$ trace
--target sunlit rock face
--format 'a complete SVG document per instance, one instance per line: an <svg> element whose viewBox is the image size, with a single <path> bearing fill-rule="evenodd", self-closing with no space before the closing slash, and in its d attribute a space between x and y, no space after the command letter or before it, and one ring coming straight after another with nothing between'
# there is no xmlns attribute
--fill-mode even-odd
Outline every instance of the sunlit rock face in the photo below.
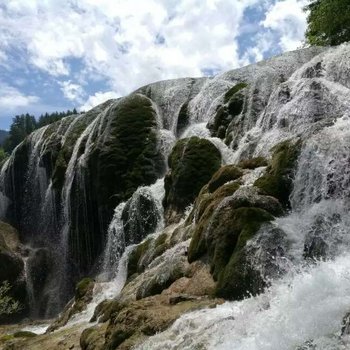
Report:
<svg viewBox="0 0 350 350"><path fill-rule="evenodd" d="M198 196L201 189L221 165L237 164L242 172L234 180L239 185L220 184L221 192L216 194L213 203L232 195L242 184L257 187L260 196L272 197L279 202L281 213L290 210L295 211L322 200L343 198L347 192L346 163L348 114L350 106L349 44L330 49L310 48L288 53L257 64L224 73L211 78L188 78L158 82L146 86L123 98L108 101L86 113L72 116L36 131L17 147L1 169L0 180L0 217L19 229L21 240L35 249L45 248L45 265L55 265L47 268L47 281L42 285L45 304L52 306L41 312L47 316L57 313L72 294L75 283L85 275L97 272L104 265L109 275L114 275L111 270L127 246L139 242L165 223L177 223L186 213L186 209ZM195 160L180 152L179 170L174 168L167 158L189 140L199 145ZM307 248L303 255L313 256L335 250L312 242L321 242L315 231L309 228ZM268 227L276 213L268 211L257 227ZM242 162L255 159L257 171L246 171ZM229 253L224 264L213 262L214 277L219 278L220 273L215 266L227 266L231 257ZM293 164L284 164L282 157L293 158ZM184 179L180 189L188 188L183 196L177 185ZM344 162L332 162L331 157L340 157ZM57 279L54 285L50 281L52 274ZM186 163L192 174L182 168ZM203 198L214 194L202 192ZM336 135L344 135L339 143ZM165 175L165 195L162 179ZM205 218L210 219L212 214L208 212ZM47 306L37 305L42 311Z"/></svg>

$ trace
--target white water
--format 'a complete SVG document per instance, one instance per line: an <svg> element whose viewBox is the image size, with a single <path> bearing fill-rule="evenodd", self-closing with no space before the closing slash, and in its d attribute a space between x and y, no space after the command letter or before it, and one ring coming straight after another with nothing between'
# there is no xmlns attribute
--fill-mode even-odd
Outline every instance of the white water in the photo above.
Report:
<svg viewBox="0 0 350 350"><path fill-rule="evenodd" d="M222 162L225 166L225 164L233 164L235 159L233 151L219 138L215 137L211 137L210 132L207 127L207 123L195 123L186 128L180 137L180 139L187 138L195 136L206 139L212 143L216 146L220 152L222 157Z"/></svg>
<svg viewBox="0 0 350 350"><path fill-rule="evenodd" d="M339 331L342 317L350 309L349 270L350 265L348 229L349 195L349 121L347 117L350 106L349 45L327 51L312 60L315 55L323 50L315 48L287 54L267 62L226 73L213 79L204 79L195 83L190 79L152 84L150 94L162 121L160 147L167 155L174 140L173 134L177 123L176 117L182 105L191 98L189 105L191 124L181 137L198 136L206 138L212 142L220 149L224 163L231 163L253 155L268 155L271 147L283 140L300 135L309 140L302 153L297 172L292 200L293 210L288 216L275 220L274 225L285 232L288 243L286 254L278 263L287 274L281 279L273 281L271 288L262 295L239 302L227 303L215 309L199 311L181 317L169 330L150 339L142 348L149 349L268 349L275 350L292 349L310 339L321 344L319 349L341 349L342 341L332 335ZM222 96L233 83L246 80L251 86L245 114L240 116L241 122L233 138L239 147L234 154L219 139L211 138L205 125L215 114L216 108L222 101ZM64 224L62 235L63 245L67 249L70 221L70 198L74 176L80 177L94 140L93 133L102 134L103 116L90 124L77 141L67 170L63 192ZM122 265L121 252L114 249L123 245L121 225L121 208L119 208L108 234L105 269L114 271ZM114 280L97 284L94 293L94 299L86 312L75 316L71 322L87 322L94 307L105 298L116 296L124 282ZM303 258L304 244L311 234L321 237L327 245L327 260L309 266ZM52 201L51 188L37 163L33 163L36 184L45 203ZM41 148L41 131L35 134L36 143L31 146L36 158ZM316 71L313 66L318 62L322 62L321 76L308 77L308 70ZM10 164L10 160L3 168L0 177L1 199L6 198L2 178ZM256 177L256 173L244 179L245 184L251 185ZM83 155L77 154L85 137L87 141ZM0 208L2 213L6 211L8 201ZM281 93L285 90L290 92L290 99ZM338 119L333 127L326 127ZM66 141L67 132L61 140ZM118 272L116 279L123 274ZM261 236L268 233L261 231Z"/></svg>
<svg viewBox="0 0 350 350"><path fill-rule="evenodd" d="M286 216L275 220L272 225L284 232L283 243L284 254L278 257L270 257L285 275L271 281L271 285L263 294L240 301L226 303L213 309L207 309L186 314L181 317L166 331L152 337L136 349L147 350L173 349L190 350L194 349L221 350L295 350L309 342L310 346L302 349L333 350L350 349L350 340L348 336L341 336L340 332L343 318L350 309L350 222L349 218L350 204L350 172L349 149L350 140L349 97L349 63L341 59L343 55L349 56L350 46L344 46L334 50L336 58L332 52L321 56L318 60L323 60L323 77L334 78L329 69L330 61L337 67L339 83L335 85L324 78L306 78L308 68L313 67L310 62L293 75L287 83L291 89L291 99L287 102L280 100L281 94L273 93L267 106L254 127L244 134L233 157L236 161L248 155L267 155L271 147L281 141L302 134L305 140L298 164L294 182L294 190L291 197L292 209ZM268 226L263 226L248 246L256 254L251 257L259 269L259 258L265 247L259 245L270 232ZM318 261L304 259L305 248L314 239L322 241L323 256ZM322 93L313 89L313 82L320 84ZM344 67L348 75L341 73L338 66Z"/></svg>
<svg viewBox="0 0 350 350"><path fill-rule="evenodd" d="M151 350L180 349L184 350L201 349L230 350L234 349L245 350L276 350L293 349L310 339L316 339L321 345L321 349L332 349L323 347L324 341L319 338L339 332L344 311L350 307L350 254L338 257L335 261L323 262L291 277L287 276L282 280L275 282L268 291L257 297L238 302L226 303L214 309L208 309L187 314L183 316L167 331L153 337L138 349Z"/></svg>
<svg viewBox="0 0 350 350"><path fill-rule="evenodd" d="M116 298L124 286L127 276L127 268L128 258L135 246L128 246L119 260L116 274L114 278L108 282L104 282L97 280L94 287L93 293L93 297L92 301L88 304L86 309L80 313L76 314L70 319L65 328L68 328L73 325L79 324L86 325L91 319L94 313L96 306L100 304L104 300ZM91 326L94 325L90 323Z"/></svg>
<svg viewBox="0 0 350 350"><path fill-rule="evenodd" d="M5 177L6 173L10 167L11 162L13 161L13 157L11 157L6 160L1 169L0 174L0 219L4 219L6 216L7 211L8 207L10 204L10 199L6 196L5 191L5 185L6 187L5 181Z"/></svg>
<svg viewBox="0 0 350 350"><path fill-rule="evenodd" d="M140 243L135 241L137 239L132 237L130 242L126 242L125 237L124 226L125 224L122 219L122 216L126 203L120 203L115 209L114 215L109 226L107 234L107 241L104 253L102 267L101 278L105 278L109 279L115 276L119 263L119 261L126 247L127 243L130 244ZM135 192L129 201L129 206L128 210L131 217L136 217L141 215L145 215L148 213L139 213L140 207L139 203L141 195L154 203L157 211L155 214L158 218L158 223L155 231L158 232L164 227L162 201L164 197L164 178L157 180L153 185L139 187Z"/></svg>

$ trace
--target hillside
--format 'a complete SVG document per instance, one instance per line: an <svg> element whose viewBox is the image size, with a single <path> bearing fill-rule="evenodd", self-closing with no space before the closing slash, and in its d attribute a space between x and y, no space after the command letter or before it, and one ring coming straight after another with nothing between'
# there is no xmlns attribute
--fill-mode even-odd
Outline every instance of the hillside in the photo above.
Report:
<svg viewBox="0 0 350 350"><path fill-rule="evenodd" d="M350 44L332 48L308 48L287 53L259 63L208 78L186 78L159 82L145 86L122 98L108 101L76 117L68 117L37 130L18 146L0 170L0 218L18 230L18 242L11 247L6 240L11 226L3 226L0 256L12 269L0 275L0 281L10 278L15 288L13 294L26 306L21 316L36 319L56 318L46 334L25 340L9 339L4 347L60 349L63 337L68 337L62 349L78 346L85 350L120 349L292 349L324 349L326 343L336 350L349 345L347 326L341 327L344 318L350 310L348 270L350 266L348 227L349 192L350 98Z"/></svg>

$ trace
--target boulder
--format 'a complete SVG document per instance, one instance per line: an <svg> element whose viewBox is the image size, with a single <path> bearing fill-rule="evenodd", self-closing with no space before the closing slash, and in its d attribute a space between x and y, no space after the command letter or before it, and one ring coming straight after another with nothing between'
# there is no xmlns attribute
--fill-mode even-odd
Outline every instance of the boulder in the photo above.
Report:
<svg viewBox="0 0 350 350"><path fill-rule="evenodd" d="M300 153L301 143L299 140L289 140L281 143L272 148L272 152L273 152L271 161L264 175L255 181L254 185L264 191L265 193L278 199L285 208L289 208L290 206L289 198L292 190L292 184L296 162Z"/></svg>
<svg viewBox="0 0 350 350"><path fill-rule="evenodd" d="M169 163L170 171L165 178L165 197L163 202L165 210L165 219L168 224L174 222L179 221L187 206L193 202L203 186L209 181L212 176L219 168L221 164L221 156L220 152L210 141L196 137L190 137L192 138L179 140L174 147L169 157Z"/></svg>
<svg viewBox="0 0 350 350"><path fill-rule="evenodd" d="M75 292L75 296L66 306L62 312L58 317L49 327L45 333L49 333L54 331L62 327L67 324L71 317L76 314L81 312L87 308L87 306L91 301L93 297L93 293L95 282L90 278L83 278L76 286Z"/></svg>

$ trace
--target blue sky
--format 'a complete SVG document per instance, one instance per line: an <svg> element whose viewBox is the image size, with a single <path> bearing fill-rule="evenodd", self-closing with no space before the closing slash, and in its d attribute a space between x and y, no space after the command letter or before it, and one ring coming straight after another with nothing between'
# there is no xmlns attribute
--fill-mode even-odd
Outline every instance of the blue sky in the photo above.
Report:
<svg viewBox="0 0 350 350"><path fill-rule="evenodd" d="M249 64L282 52L297 49L302 45L306 23L306 16L302 9L308 0L64 0L0 0L0 128L8 129L14 115L27 112L37 115L42 113L76 108L84 111L110 98L122 96L147 83L164 79L192 76L210 75Z"/></svg>

